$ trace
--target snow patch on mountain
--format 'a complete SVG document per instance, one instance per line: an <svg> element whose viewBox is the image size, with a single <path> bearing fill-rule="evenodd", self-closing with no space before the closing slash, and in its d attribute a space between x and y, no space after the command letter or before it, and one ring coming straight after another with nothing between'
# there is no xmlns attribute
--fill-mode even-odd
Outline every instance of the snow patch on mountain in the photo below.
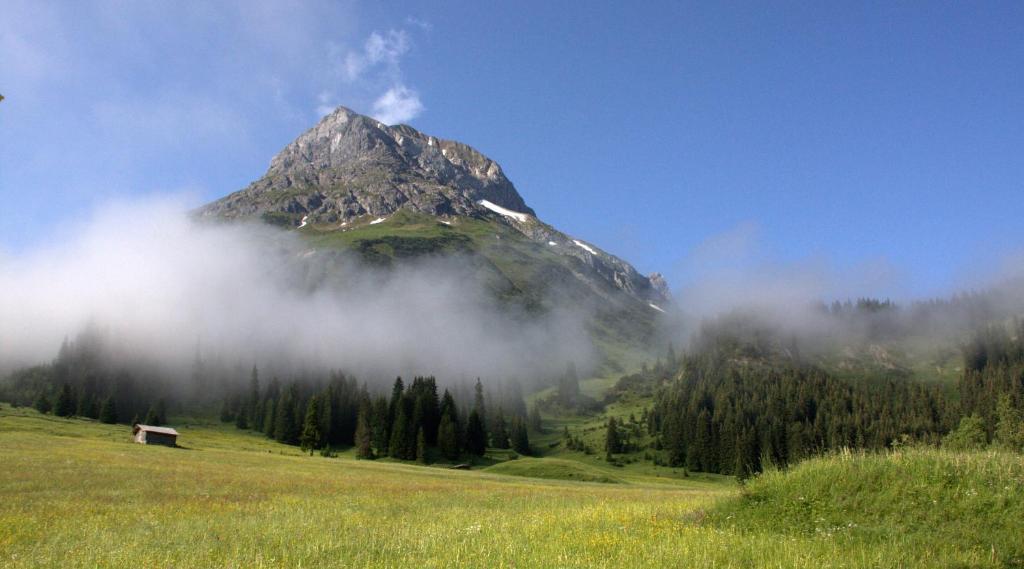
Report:
<svg viewBox="0 0 1024 569"><path fill-rule="evenodd" d="M383 222L388 218L380 217L382 218L378 218L370 222L370 225L373 225L378 224Z"/></svg>
<svg viewBox="0 0 1024 569"><path fill-rule="evenodd" d="M481 200L476 203L482 206L501 215L512 218L520 222L526 222L530 218L528 214L512 211L495 204L487 200Z"/></svg>
<svg viewBox="0 0 1024 569"><path fill-rule="evenodd" d="M582 242L574 239L573 243L582 248L588 252L593 255L597 255L597 252L593 248Z"/></svg>

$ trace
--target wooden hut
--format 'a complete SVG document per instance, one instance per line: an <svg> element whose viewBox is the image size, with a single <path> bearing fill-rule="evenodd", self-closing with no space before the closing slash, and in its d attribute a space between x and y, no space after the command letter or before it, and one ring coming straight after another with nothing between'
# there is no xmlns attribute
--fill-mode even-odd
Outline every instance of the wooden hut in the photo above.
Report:
<svg viewBox="0 0 1024 569"><path fill-rule="evenodd" d="M132 432L134 442L142 444L157 444L175 447L178 433L175 429L166 427L159 427L140 424L134 424Z"/></svg>

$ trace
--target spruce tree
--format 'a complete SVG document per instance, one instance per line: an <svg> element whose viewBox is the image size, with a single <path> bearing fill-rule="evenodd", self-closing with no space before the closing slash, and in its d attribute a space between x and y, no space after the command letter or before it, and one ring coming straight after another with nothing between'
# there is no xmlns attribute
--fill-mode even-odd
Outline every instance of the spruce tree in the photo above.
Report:
<svg viewBox="0 0 1024 569"><path fill-rule="evenodd" d="M299 423L296 406L298 405L296 394L297 387L293 384L289 389L284 391L276 404L274 426L274 439L285 444L298 444L301 433L302 425Z"/></svg>
<svg viewBox="0 0 1024 569"><path fill-rule="evenodd" d="M384 456L388 454L390 425L388 423L389 408L388 401L384 396L379 396L373 404L372 422L372 436L373 446L379 456Z"/></svg>
<svg viewBox="0 0 1024 569"><path fill-rule="evenodd" d="M505 421L503 409L499 408L495 417L493 428L493 432L491 433L492 445L493 447L501 449L509 449L509 434L506 422Z"/></svg>
<svg viewBox="0 0 1024 569"><path fill-rule="evenodd" d="M155 406L151 405L146 415L144 420L144 424L152 426L160 426L159 414Z"/></svg>
<svg viewBox="0 0 1024 569"><path fill-rule="evenodd" d="M612 455L618 453L622 452L622 447L616 419L614 417L610 417L607 424L605 447L606 453L608 458L611 459Z"/></svg>
<svg viewBox="0 0 1024 569"><path fill-rule="evenodd" d="M478 456L483 456L486 451L487 434L478 410L474 409L469 416L466 431L466 450L471 454Z"/></svg>
<svg viewBox="0 0 1024 569"><path fill-rule="evenodd" d="M55 415L63 417L70 417L74 415L77 406L74 395L69 385L64 383L59 393L55 405L54 403L53 411Z"/></svg>
<svg viewBox="0 0 1024 569"><path fill-rule="evenodd" d="M34 408L40 413L44 414L48 413L52 410L52 406L49 399L46 395L45 392L41 392L34 402Z"/></svg>
<svg viewBox="0 0 1024 569"><path fill-rule="evenodd" d="M308 405L300 439L300 446L303 451L308 451L311 455L313 450L320 448L323 443L323 434L320 425L320 418L322 402L321 396L318 395L311 398Z"/></svg>
<svg viewBox="0 0 1024 569"><path fill-rule="evenodd" d="M393 432L393 428L400 410L404 396L404 384L400 376L394 381L391 398L389 402L387 419L386 423L387 427L387 438L389 450L388 454L390 455L390 448Z"/></svg>
<svg viewBox="0 0 1024 569"><path fill-rule="evenodd" d="M360 405L355 432L356 457L362 459L370 459L374 458L372 445L373 439L373 429L371 426L371 406L368 400L364 400Z"/></svg>
<svg viewBox="0 0 1024 569"><path fill-rule="evenodd" d="M482 424L486 425L486 419L487 415L486 408L486 404L482 384L480 378L477 378L474 388L474 405L473 410L476 411Z"/></svg>
<svg viewBox="0 0 1024 569"><path fill-rule="evenodd" d="M268 438L274 438L274 431L276 415L276 399L267 399L264 403L264 408L263 431Z"/></svg>
<svg viewBox="0 0 1024 569"><path fill-rule="evenodd" d="M92 393L84 393L79 399L76 414L79 416L93 419L97 419L99 415L99 409L95 397Z"/></svg>
<svg viewBox="0 0 1024 569"><path fill-rule="evenodd" d="M99 418L102 423L111 424L116 424L118 420L116 405L114 397L110 396L104 401Z"/></svg>
<svg viewBox="0 0 1024 569"><path fill-rule="evenodd" d="M520 417L514 416L512 420L511 437L511 446L517 453L525 455L531 454L528 432L526 425Z"/></svg>
<svg viewBox="0 0 1024 569"><path fill-rule="evenodd" d="M440 425L438 431L438 446L442 454L446 459L453 460L457 459L459 455L458 440L458 435L455 422L452 418L451 411L447 410L442 414Z"/></svg>
<svg viewBox="0 0 1024 569"><path fill-rule="evenodd" d="M395 419L391 431L391 437L389 442L388 453L390 457L401 459L408 459L408 440L410 437L411 426L410 424L411 420L405 406L401 401L395 407Z"/></svg>
<svg viewBox="0 0 1024 569"><path fill-rule="evenodd" d="M416 397L421 410L421 416L420 418L428 446L434 446L437 442L437 435L440 419L439 399L437 391L436 379L432 376L422 379L420 390Z"/></svg>
<svg viewBox="0 0 1024 569"><path fill-rule="evenodd" d="M424 430L422 427L418 430L417 436L416 451L416 460L422 464L427 464L427 445Z"/></svg>
<svg viewBox="0 0 1024 569"><path fill-rule="evenodd" d="M248 404L244 404L242 408L236 415L235 420L235 424L236 428L245 430L249 428L249 419L251 411L248 406Z"/></svg>
<svg viewBox="0 0 1024 569"><path fill-rule="evenodd" d="M246 408L247 414L247 425L255 429L259 429L259 423L263 420L262 411L260 407L260 391L257 367L254 365L251 372L250 387L250 393Z"/></svg>

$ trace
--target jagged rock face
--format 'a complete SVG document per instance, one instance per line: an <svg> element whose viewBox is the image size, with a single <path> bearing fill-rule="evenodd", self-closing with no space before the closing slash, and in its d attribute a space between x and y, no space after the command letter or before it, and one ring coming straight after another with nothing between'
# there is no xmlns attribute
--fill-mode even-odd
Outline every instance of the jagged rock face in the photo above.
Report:
<svg viewBox="0 0 1024 569"><path fill-rule="evenodd" d="M306 224L341 229L344 222L364 216L385 217L402 208L437 216L470 216L489 219L511 226L530 239L557 253L577 259L582 265L579 276L588 281L595 275L613 287L643 301L666 302L669 298L662 278L658 284L638 273L629 263L565 234L539 220L495 162L467 145L426 135L407 125L390 126L340 107L273 157L267 174L247 187L199 209L199 216L231 219L259 217L284 226L300 227Z"/></svg>
<svg viewBox="0 0 1024 569"><path fill-rule="evenodd" d="M280 213L308 216L309 222L334 223L364 215L386 216L403 207L434 215L468 215L479 212L478 200L486 200L515 211L533 213L495 162L466 145L425 135L406 125L391 127L341 107L290 144L272 159L268 173L248 187L202 208L200 215L228 218L249 217Z"/></svg>
<svg viewBox="0 0 1024 569"><path fill-rule="evenodd" d="M670 301L672 298L668 283L661 273L656 272L650 274L647 278L654 290L663 298Z"/></svg>

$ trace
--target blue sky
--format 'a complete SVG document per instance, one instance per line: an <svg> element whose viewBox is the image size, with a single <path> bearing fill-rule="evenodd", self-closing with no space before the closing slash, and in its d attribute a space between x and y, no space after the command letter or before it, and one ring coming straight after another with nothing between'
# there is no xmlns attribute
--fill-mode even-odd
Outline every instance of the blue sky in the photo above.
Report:
<svg viewBox="0 0 1024 569"><path fill-rule="evenodd" d="M339 2L271 3L23 2L5 1L0 27L0 219L0 250L14 255L60 238L99 204L142 196L185 194L195 205L239 189L263 173L272 155L317 120L324 108L339 104L471 144L501 163L526 200L548 223L632 261L642 272L662 271L679 287L712 272L740 279L812 279L823 295L881 294L899 297L940 294L995 274L1024 247L1024 11L1022 3L640 3L615 6L536 3L363 4Z"/></svg>

